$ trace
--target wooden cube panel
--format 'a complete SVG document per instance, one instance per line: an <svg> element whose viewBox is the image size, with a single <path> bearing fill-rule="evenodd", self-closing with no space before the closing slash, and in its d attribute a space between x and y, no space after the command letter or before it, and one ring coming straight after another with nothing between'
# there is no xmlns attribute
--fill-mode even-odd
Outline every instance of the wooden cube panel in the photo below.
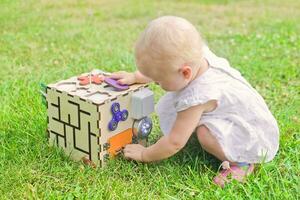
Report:
<svg viewBox="0 0 300 200"><path fill-rule="evenodd" d="M105 83L99 84L92 84L85 86L80 86L76 76L71 78L54 84L48 84L46 92L48 122L49 144L62 148L68 156L77 161L82 160L90 162L94 166L103 166L108 158L116 155L116 151L127 144L132 142L132 126L134 121L131 117L131 95L149 85L143 84L135 84L130 86L128 90L124 91L115 91ZM112 118L111 105L116 102L119 103L121 110L125 109L128 110L128 118L124 121L119 122L116 130L112 131L108 129L108 124ZM91 74L91 73L80 75L81 76Z"/></svg>

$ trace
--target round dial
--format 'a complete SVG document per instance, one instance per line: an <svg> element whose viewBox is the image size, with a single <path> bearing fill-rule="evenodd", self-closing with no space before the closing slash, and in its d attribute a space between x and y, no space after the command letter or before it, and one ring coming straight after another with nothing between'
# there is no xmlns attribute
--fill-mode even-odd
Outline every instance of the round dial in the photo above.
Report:
<svg viewBox="0 0 300 200"><path fill-rule="evenodd" d="M152 128L152 122L151 118L147 117L143 118L139 120L136 120L134 123L134 134L139 138L147 138L151 132Z"/></svg>

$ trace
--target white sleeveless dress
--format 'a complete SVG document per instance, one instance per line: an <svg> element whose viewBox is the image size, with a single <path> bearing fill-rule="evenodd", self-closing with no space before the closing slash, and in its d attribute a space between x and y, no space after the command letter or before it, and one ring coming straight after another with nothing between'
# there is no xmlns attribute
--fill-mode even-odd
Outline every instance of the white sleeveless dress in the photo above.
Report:
<svg viewBox="0 0 300 200"><path fill-rule="evenodd" d="M168 134L172 128L176 118L177 112L181 111L193 106L205 103L210 100L217 100L218 104L217 108L213 112L204 113L199 120L199 125L204 125L209 129L211 133L218 141L227 159L233 162L241 162L256 163L267 162L273 159L279 147L279 131L277 123L260 94L243 78L239 72L231 67L226 59L218 57L205 46L204 49L204 56L209 64L209 69L200 76L194 80L185 88L178 92L168 92L161 98L156 106L156 112L158 115L161 129L164 134Z"/></svg>

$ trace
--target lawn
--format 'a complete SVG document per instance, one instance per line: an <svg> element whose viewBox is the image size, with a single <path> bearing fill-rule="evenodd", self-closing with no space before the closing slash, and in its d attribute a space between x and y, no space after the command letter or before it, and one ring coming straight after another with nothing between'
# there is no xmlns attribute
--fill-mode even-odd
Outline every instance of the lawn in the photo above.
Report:
<svg viewBox="0 0 300 200"><path fill-rule="evenodd" d="M0 199L129 199L292 199L300 199L300 22L300 4L298 0L235 1L231 0L175 1L75 1L71 0L65 1L18 1L0 0L0 87ZM202 150L197 141L191 140L183 150L174 156L158 163L142 164L127 161L121 158L111 161L105 169L94 169L69 159L58 149L49 147L46 138L46 108L42 103L39 91L39 82L51 83L97 68L109 71L127 70L132 72L135 68L133 53L133 45L139 34L150 20L158 16L171 14L184 17L194 23L213 51L229 60L263 96L277 120L280 128L280 149L274 161L257 166L255 174L244 184L233 183L222 189L213 185L212 179L217 172L220 163ZM157 117L153 116L156 125L149 141L153 143L159 138L160 132L157 122ZM156 86L152 85L157 100L164 92Z"/></svg>

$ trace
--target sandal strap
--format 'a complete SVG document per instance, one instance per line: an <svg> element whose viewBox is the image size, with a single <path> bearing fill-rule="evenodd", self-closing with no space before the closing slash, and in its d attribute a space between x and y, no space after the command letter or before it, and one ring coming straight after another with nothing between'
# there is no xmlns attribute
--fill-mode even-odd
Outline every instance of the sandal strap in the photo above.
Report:
<svg viewBox="0 0 300 200"><path fill-rule="evenodd" d="M231 178L236 180L240 182L242 182L244 181L246 176L250 174L253 170L254 169L254 165L253 164L245 163L238 163L238 165L234 165L230 166L230 164L228 161L224 161L223 163L222 161L221 167L223 168L219 173L214 179L214 182L218 185L222 187L224 187L224 186L226 182L230 182L228 178L227 177L231 175ZM247 169L242 169L245 167L243 166L248 166Z"/></svg>

